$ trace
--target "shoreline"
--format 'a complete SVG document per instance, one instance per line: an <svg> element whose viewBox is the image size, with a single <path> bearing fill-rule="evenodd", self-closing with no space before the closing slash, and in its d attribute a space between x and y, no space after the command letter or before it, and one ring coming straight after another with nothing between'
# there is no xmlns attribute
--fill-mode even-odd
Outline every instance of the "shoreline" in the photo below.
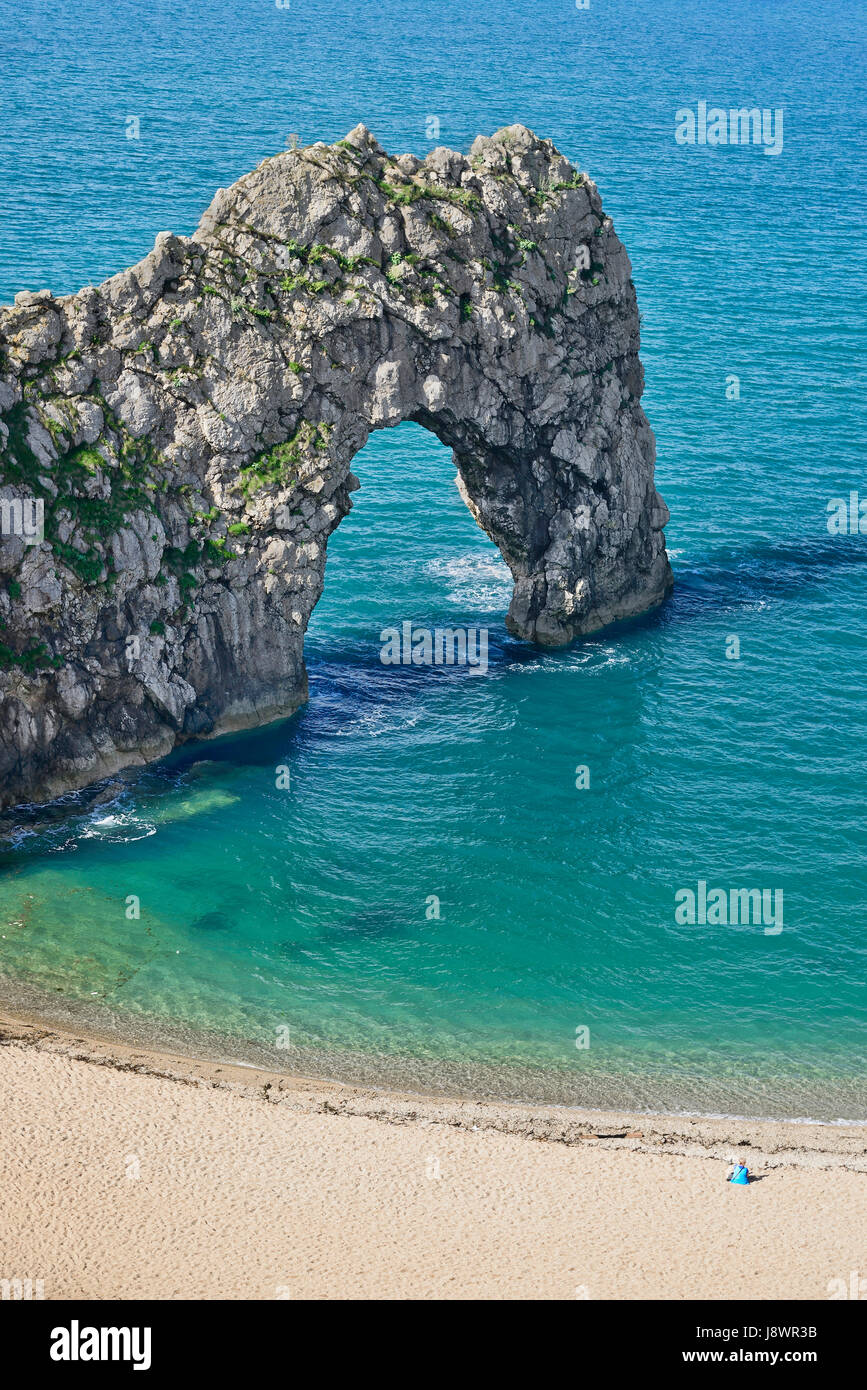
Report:
<svg viewBox="0 0 867 1390"><path fill-rule="evenodd" d="M634 1110L604 1109L444 1096L275 1071L238 1060L192 1056L180 1051L122 1041L93 1031L50 1023L34 1014L0 1005L0 1057L7 1048L33 1049L75 1061L188 1086L229 1091L267 1104L284 1106L297 1113L352 1115L390 1125L441 1125L473 1132L488 1131L569 1147L578 1145L645 1153L703 1157L727 1162L736 1150L748 1150L754 1165L770 1169L790 1166L867 1173L867 1124L667 1113Z"/></svg>
<svg viewBox="0 0 867 1390"><path fill-rule="evenodd" d="M614 1116L636 1128L638 1121L696 1122L717 1127L754 1127L867 1133L867 1119L835 1114L832 1107L819 1119L804 1097L789 1097L790 1113L747 1113L733 1106L665 1103L655 1077L640 1102L615 1094L623 1079L611 1071L602 1075L615 1096L564 1097L561 1085L545 1086L546 1075L486 1062L472 1072L429 1067L407 1075L406 1059L396 1056L372 1058L369 1054L291 1046L275 1058L275 1050L246 1037L146 1015L123 1014L100 999L88 1000L8 975L0 969L0 1022L25 1023L35 1030L75 1039L81 1048L89 1044L115 1052L121 1065L130 1054L158 1059L171 1059L182 1065L196 1063L206 1068L236 1068L241 1076L263 1076L272 1084L337 1090L434 1104L475 1105L567 1118L589 1116Z"/></svg>

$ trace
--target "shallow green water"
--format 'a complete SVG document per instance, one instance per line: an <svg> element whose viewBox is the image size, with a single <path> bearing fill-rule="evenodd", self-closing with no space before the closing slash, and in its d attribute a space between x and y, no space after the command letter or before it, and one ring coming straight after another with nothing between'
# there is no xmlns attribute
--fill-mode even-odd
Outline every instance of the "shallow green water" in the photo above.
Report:
<svg viewBox="0 0 867 1390"><path fill-rule="evenodd" d="M363 484L356 509L332 542L327 587L309 639L311 703L292 720L258 733L194 747L130 779L118 799L82 816L75 812L20 838L1 886L5 971L125 1015L154 1016L231 1036L234 1054L331 1074L564 1101L853 1118L860 1116L864 946L858 923L862 877L861 762L844 725L855 692L838 681L839 623L822 625L860 575L854 560L835 566L809 545L816 572L798 574L771 550L682 570L677 599L655 616L557 655L542 655L506 638L501 622L509 579L496 552L462 507L447 452L417 426L377 434L357 462ZM379 631L408 617L420 626L462 622L490 627L489 672L381 665ZM784 925L678 925L674 894L703 880L714 886L782 889ZM804 584L812 616L809 659L804 651ZM723 655L731 631L741 634L741 661ZM590 788L576 789L577 766L589 768ZM589 1028L590 1048L576 1048L577 1028ZM416 487L406 506L407 467Z"/></svg>

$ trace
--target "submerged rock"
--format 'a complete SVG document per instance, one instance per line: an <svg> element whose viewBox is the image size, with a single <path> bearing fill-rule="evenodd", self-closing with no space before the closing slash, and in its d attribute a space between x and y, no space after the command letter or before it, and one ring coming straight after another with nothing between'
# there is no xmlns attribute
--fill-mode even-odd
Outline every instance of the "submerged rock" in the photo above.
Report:
<svg viewBox="0 0 867 1390"><path fill-rule="evenodd" d="M475 141L468 156L437 148L425 160L389 157L362 125L341 142L282 152L216 195L192 239L162 232L142 263L74 296L20 293L0 314L0 624L0 806L48 798L164 754L183 739L250 727L292 712L308 695L302 643L310 614L322 590L327 538L351 507L352 459L373 429L413 419L452 448L461 493L474 517L497 544L515 579L507 626L520 638L554 647L660 602L672 585L662 529L669 516L653 482L654 439L640 403L639 321L629 262L593 185L547 142L516 125ZM16 533L15 517L36 498L44 515L44 540Z"/></svg>
<svg viewBox="0 0 867 1390"><path fill-rule="evenodd" d="M225 931L232 927L232 921L227 914L217 911L212 911L202 915L191 924L191 931L196 932L204 932Z"/></svg>

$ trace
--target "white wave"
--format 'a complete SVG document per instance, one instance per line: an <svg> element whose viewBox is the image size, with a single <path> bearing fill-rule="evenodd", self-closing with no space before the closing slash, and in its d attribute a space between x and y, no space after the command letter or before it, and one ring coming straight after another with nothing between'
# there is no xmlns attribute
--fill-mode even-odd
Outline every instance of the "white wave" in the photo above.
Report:
<svg viewBox="0 0 867 1390"><path fill-rule="evenodd" d="M514 672L529 673L544 671L561 673L592 674L613 667L631 664L632 659L629 654L612 647L601 651L587 647L558 654L554 653L547 657L531 661L510 663L507 669Z"/></svg>
<svg viewBox="0 0 867 1390"><path fill-rule="evenodd" d="M445 581L448 587L448 598L451 603L466 608L488 609L507 606L512 594L512 578L503 560L496 554L471 552L448 559L437 559L429 561L425 567L426 573L439 580Z"/></svg>
<svg viewBox="0 0 867 1390"><path fill-rule="evenodd" d="M397 710L383 706L373 710L367 710L357 715L348 722L344 719L331 730L333 736L354 738L359 736L375 738L385 734L394 734L414 727L422 717L422 710L418 708Z"/></svg>
<svg viewBox="0 0 867 1390"><path fill-rule="evenodd" d="M122 812L115 814L103 815L93 818L80 834L82 839L97 838L113 843L130 843L156 834L156 826L150 822L137 821L131 812Z"/></svg>

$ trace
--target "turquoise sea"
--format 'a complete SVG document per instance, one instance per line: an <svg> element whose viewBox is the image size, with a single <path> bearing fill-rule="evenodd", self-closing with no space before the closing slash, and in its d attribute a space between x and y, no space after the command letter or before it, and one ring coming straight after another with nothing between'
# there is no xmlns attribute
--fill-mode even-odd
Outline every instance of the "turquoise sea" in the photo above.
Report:
<svg viewBox="0 0 867 1390"><path fill-rule="evenodd" d="M390 152L467 147L475 135L521 120L592 174L631 258L643 322L644 404L658 439L657 483L673 514L667 534L677 588L662 610L552 655L511 640L502 625L511 587L503 561L460 502L448 451L417 425L377 432L354 463L363 487L330 547L326 588L307 637L310 703L292 719L252 734L186 747L166 762L128 775L120 795L92 810L74 796L40 816L11 818L0 841L0 998L27 997L45 1012L284 1069L413 1088L590 1105L854 1121L867 1119L867 907L865 901L867 750L867 536L828 533L828 501L867 491L864 245L867 167L861 130L867 95L864 12L841 0L706 4L693 0L523 0L351 3L79 3L72 7L0 0L0 300L23 288L74 291L142 258L161 229L190 234L212 195L297 134L302 143L337 139L362 120ZM489 628L490 670L384 667L379 631L402 623ZM784 148L681 146L674 140L676 110L699 104L784 110ZM676 921L676 893L713 887L781 890L783 929Z"/></svg>

